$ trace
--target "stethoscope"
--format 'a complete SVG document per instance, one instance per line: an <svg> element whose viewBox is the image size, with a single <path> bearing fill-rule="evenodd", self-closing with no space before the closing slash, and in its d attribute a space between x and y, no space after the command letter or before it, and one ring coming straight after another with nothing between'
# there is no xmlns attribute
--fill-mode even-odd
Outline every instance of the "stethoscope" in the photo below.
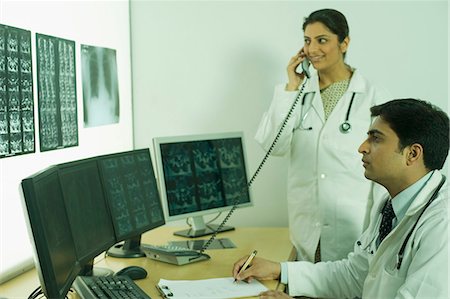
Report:
<svg viewBox="0 0 450 299"><path fill-rule="evenodd" d="M351 124L349 122L350 113L354 98L356 93L354 92L353 92L350 103L349 104L348 109L346 114L346 118L344 122L341 124L339 130L340 128L341 133L346 133L350 132L351 128Z"/></svg>
<svg viewBox="0 0 450 299"><path fill-rule="evenodd" d="M430 204L436 199L440 190L444 184L446 180L446 176L445 178L444 174L437 188L436 189L420 214L412 228L411 228L400 249L397 255L396 263L396 267L398 271L399 270L403 261L404 253L406 246L411 236L421 217ZM373 255L374 251L368 249L373 242L375 238L375 234L374 234L372 239L368 244L363 250L365 250L369 253ZM357 240L357 245L361 247L362 245L361 241Z"/></svg>
<svg viewBox="0 0 450 299"><path fill-rule="evenodd" d="M347 111L345 120L339 127L340 132L344 134L346 134L350 132L352 127L349 121L351 109L355 96L356 92L353 92L352 95ZM307 92L303 97L302 99L300 115L303 115L299 124L294 130L296 129L305 130L312 130L312 127L304 127L304 122L308 115L312 106L308 109L304 115L303 114L304 109L306 100L306 96L309 94Z"/></svg>
<svg viewBox="0 0 450 299"><path fill-rule="evenodd" d="M397 255L397 270L399 270L400 269L404 254L405 249L408 242L411 236L421 217L430 204L437 198L438 194L438 193L444 184L446 179L447 178L443 175L441 180L438 186L429 200L420 214L414 225L410 231L409 232L401 247L399 252Z"/></svg>

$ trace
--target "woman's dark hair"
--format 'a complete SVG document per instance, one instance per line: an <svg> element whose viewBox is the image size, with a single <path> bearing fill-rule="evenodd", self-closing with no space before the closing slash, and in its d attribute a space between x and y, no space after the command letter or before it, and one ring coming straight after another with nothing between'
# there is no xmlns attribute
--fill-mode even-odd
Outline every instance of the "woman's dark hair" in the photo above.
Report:
<svg viewBox="0 0 450 299"><path fill-rule="evenodd" d="M336 10L332 9L322 9L313 12L307 17L304 20L303 27L303 31L305 31L306 26L313 23L318 22L323 24L332 32L338 36L339 43L343 41L349 34L349 29L347 21L344 15L340 12Z"/></svg>
<svg viewBox="0 0 450 299"><path fill-rule="evenodd" d="M449 118L446 113L437 107L427 102L420 100L407 98L409 99L401 99L393 100L371 108L371 114L373 117L378 116L388 123L390 127L397 135L399 139L399 150L401 151L406 147L416 143L420 144L423 148L424 154L424 163L426 168L430 170L438 169L442 168L449 152Z"/></svg>

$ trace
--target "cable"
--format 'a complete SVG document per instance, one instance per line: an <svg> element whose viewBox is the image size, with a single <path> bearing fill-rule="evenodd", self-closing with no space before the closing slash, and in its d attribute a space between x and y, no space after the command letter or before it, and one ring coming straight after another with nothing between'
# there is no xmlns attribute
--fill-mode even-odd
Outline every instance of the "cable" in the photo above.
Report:
<svg viewBox="0 0 450 299"><path fill-rule="evenodd" d="M207 224L205 225L212 223L213 222L218 218L219 218L222 213L223 212L219 212L216 216L204 224Z"/></svg>
<svg viewBox="0 0 450 299"><path fill-rule="evenodd" d="M219 218L222 213L223 212L218 212L216 216L210 220L206 222L205 221L205 225L207 225L213 222L218 218ZM192 217L186 218L186 221L185 221L188 226L191 227L192 227L192 225L189 221L189 219Z"/></svg>
<svg viewBox="0 0 450 299"><path fill-rule="evenodd" d="M28 299L34 299L39 297L37 296L43 295L43 291L41 287L42 286L38 286L35 290L33 290L31 294L28 297Z"/></svg>
<svg viewBox="0 0 450 299"><path fill-rule="evenodd" d="M287 114L278 132L271 145L267 151L252 177L247 184L240 193L241 195L245 192L250 188L253 183L266 162L269 156L272 152L286 126L294 111L304 90L306 84L308 80L306 77L302 85L298 94ZM219 225L210 238L202 247L199 253L202 254L210 245L214 240L223 227L227 222L238 206L240 198L240 196L238 196L232 207L220 225Z"/></svg>

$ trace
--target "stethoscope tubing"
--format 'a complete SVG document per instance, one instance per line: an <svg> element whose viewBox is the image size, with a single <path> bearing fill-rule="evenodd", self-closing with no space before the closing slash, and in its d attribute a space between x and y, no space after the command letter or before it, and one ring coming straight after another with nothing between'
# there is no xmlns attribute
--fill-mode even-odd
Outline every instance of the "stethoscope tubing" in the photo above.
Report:
<svg viewBox="0 0 450 299"><path fill-rule="evenodd" d="M421 217L430 204L436 199L440 190L444 184L446 180L446 178L444 174L438 186L433 193L431 197L420 214L412 228L409 232L402 245L397 256L397 270L399 270L401 266L406 246L411 236Z"/></svg>
<svg viewBox="0 0 450 299"><path fill-rule="evenodd" d="M341 133L346 133L350 132L351 129L351 125L349 121L350 114L352 105L356 94L357 93L353 92L352 95L347 111L345 121L340 125L340 129Z"/></svg>
<svg viewBox="0 0 450 299"><path fill-rule="evenodd" d="M413 226L409 231L397 255L396 267L398 271L401 266L403 260L404 254L405 249L408 242L421 217L429 206L437 197L440 190L446 181L446 176L445 178L444 174L438 186L435 190L423 209L420 214ZM369 254L373 254L374 252L371 248L370 250L371 245L375 240L376 233L374 233L370 241L364 246L360 240L355 243L363 250L369 253Z"/></svg>
<svg viewBox="0 0 450 299"><path fill-rule="evenodd" d="M354 100L356 93L354 92L353 91L351 99L348 106L346 114L345 121L339 126L340 132L346 134L350 132L352 127L349 121L351 110ZM298 129L305 130L311 130L314 128L310 127L304 128L303 124L309 112L312 108L312 103L311 105L308 109L305 114L303 114L306 100L306 97L311 93L305 93L303 96L301 103L301 107L300 114L301 119L299 124L294 130Z"/></svg>

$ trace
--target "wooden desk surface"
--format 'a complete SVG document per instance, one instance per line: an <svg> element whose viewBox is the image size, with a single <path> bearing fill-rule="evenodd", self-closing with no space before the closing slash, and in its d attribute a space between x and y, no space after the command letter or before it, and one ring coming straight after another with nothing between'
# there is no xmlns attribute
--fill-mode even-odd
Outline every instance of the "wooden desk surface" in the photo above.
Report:
<svg viewBox="0 0 450 299"><path fill-rule="evenodd" d="M237 247L230 249L207 250L206 253L211 256L211 260L180 266L173 265L145 258L135 258L129 259L106 257L96 258L95 267L105 267L115 272L127 266L134 265L144 267L148 273L147 278L135 281L152 299L161 298L155 286L161 278L173 280L182 279L202 279L232 276L232 264L240 257L250 254L253 249L258 250L258 256L277 261L283 261L291 259L292 248L287 227L269 228L236 228L236 230L218 234L216 238L229 238ZM9 299L19 299L26 298L39 284L36 270L33 269L5 283L0 286L0 295ZM192 240L173 235L174 231L180 230L180 227L164 226L145 233L142 237L142 242L157 245L178 240ZM269 289L284 288L278 285L278 281L262 281ZM68 298L78 298L75 294ZM208 239L207 235L201 239Z"/></svg>

